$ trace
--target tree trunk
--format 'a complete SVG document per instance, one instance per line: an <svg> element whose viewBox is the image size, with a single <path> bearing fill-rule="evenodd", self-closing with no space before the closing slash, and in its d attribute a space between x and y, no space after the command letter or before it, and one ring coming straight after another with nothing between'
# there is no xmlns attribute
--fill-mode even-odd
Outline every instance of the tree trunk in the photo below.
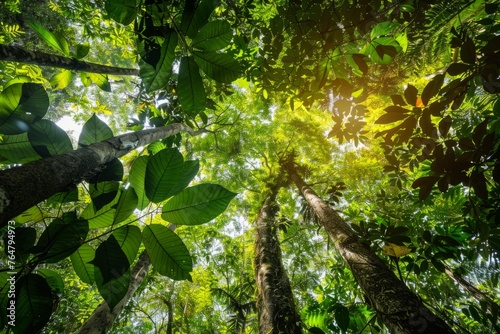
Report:
<svg viewBox="0 0 500 334"><path fill-rule="evenodd" d="M497 314L497 319L500 320L500 314L498 313L500 310L500 306L484 293L482 292L465 279L459 274L452 271L449 267L445 267L445 273L455 281L463 288L471 294L478 302L486 304L488 311L492 314Z"/></svg>
<svg viewBox="0 0 500 334"><path fill-rule="evenodd" d="M78 71L98 73L100 74L123 75L129 75L136 76L140 73L137 69L129 68L122 68L90 63L73 58L67 57L35 51L29 51L19 47L0 44L0 61L11 61L23 63L34 64L41 66L46 66Z"/></svg>
<svg viewBox="0 0 500 334"><path fill-rule="evenodd" d="M140 255L138 260L131 272L131 279L127 293L121 301L114 307L113 311L110 310L106 302L102 302L95 310L91 316L86 320L76 333L79 334L106 334L112 326L115 320L120 313L132 297L139 286L140 286L147 274L151 263L150 259L145 249Z"/></svg>
<svg viewBox="0 0 500 334"><path fill-rule="evenodd" d="M273 187L268 196L264 201L257 217L256 224L255 257L254 265L255 269L255 276L258 288L257 295L257 305L259 324L259 333L273 334L286 333L302 333L300 316L296 313L295 303L290 283L282 263L282 258L281 249L277 237L275 222L275 217L277 212L276 203L276 199L279 188Z"/></svg>
<svg viewBox="0 0 500 334"><path fill-rule="evenodd" d="M183 124L175 123L162 127L134 132L118 136L63 154L31 162L24 165L0 171L0 228L6 225L8 221L40 202L59 192L66 191L72 186L93 175L106 163L114 159L122 156L136 148L175 135L180 132L187 132L195 136L203 131L195 131Z"/></svg>
<svg viewBox="0 0 500 334"><path fill-rule="evenodd" d="M359 242L358 237L346 222L326 203L312 190L298 174L293 163L286 163L284 166L290 177L314 212L332 240L336 248L348 265L361 289L379 316L391 333L421 333L434 334L454 333L452 329L441 319L436 316L423 304L422 300L405 285L374 252Z"/></svg>

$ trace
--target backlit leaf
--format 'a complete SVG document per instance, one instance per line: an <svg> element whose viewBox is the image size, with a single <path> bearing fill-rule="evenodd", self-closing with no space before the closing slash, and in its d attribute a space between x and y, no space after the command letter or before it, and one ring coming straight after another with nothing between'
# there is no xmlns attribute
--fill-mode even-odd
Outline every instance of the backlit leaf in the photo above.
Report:
<svg viewBox="0 0 500 334"><path fill-rule="evenodd" d="M228 55L229 54L222 53L196 51L192 53L196 62L205 74L209 77L219 82L224 83L230 83L235 80L239 78L241 74L241 68L238 62Z"/></svg>
<svg viewBox="0 0 500 334"><path fill-rule="evenodd" d="M183 57L180 64L178 82L178 95L179 101L184 110L190 115L194 117L205 108L206 100L206 94L202 78L200 74L198 66L192 57Z"/></svg>

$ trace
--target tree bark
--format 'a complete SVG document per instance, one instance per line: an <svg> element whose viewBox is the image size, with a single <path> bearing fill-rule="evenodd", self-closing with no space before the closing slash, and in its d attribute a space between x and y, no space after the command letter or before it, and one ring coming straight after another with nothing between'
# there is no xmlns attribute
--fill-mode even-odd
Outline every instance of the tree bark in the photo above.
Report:
<svg viewBox="0 0 500 334"><path fill-rule="evenodd" d="M140 255L138 260L131 272L131 279L128 290L123 299L114 307L113 311L110 310L106 302L102 302L95 310L92 314L77 331L76 334L106 334L112 326L115 320L132 297L139 286L140 286L147 274L151 265L150 259L145 249Z"/></svg>
<svg viewBox="0 0 500 334"><path fill-rule="evenodd" d="M115 75L127 75L136 76L140 73L137 69L129 68L124 68L108 66L82 61L74 58L45 53L37 51L29 51L19 47L0 44L0 61L11 61L30 64L35 64L39 66L45 66L68 69L70 70Z"/></svg>
<svg viewBox="0 0 500 334"><path fill-rule="evenodd" d="M272 187L268 196L264 201L259 212L256 223L255 258L254 263L256 280L258 289L257 294L257 302L259 333L274 334L284 333L291 334L295 333L300 334L302 333L300 316L296 313L295 303L289 280L282 263L282 255L276 232L275 219L277 211L276 206L276 199L279 189L278 187Z"/></svg>
<svg viewBox="0 0 500 334"><path fill-rule="evenodd" d="M187 132L195 136L203 131L194 131L186 125L178 123L174 123L166 126L134 132L118 136L63 154L31 162L24 165L0 171L0 228L6 225L8 221L40 202L59 192L66 191L72 186L93 175L106 163L122 156L136 148L175 135L180 132Z"/></svg>
<svg viewBox="0 0 500 334"><path fill-rule="evenodd" d="M422 300L405 285L374 252L360 242L358 237L346 222L326 203L312 190L298 174L293 163L284 163L286 171L316 215L353 274L362 291L391 333L421 333L434 334L454 333L452 329L441 319L436 316L423 304Z"/></svg>
<svg viewBox="0 0 500 334"><path fill-rule="evenodd" d="M445 273L473 296L478 302L485 303L488 311L492 314L497 314L497 319L500 320L500 314L498 313L500 310L500 305L494 302L495 301L478 289L465 279L459 274L453 271L449 267L445 267Z"/></svg>

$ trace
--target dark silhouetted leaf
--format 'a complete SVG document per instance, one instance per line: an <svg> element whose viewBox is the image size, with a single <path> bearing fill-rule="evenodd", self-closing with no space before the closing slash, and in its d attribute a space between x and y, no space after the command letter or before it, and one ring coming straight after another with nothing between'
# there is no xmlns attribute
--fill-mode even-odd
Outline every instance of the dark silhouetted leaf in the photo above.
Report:
<svg viewBox="0 0 500 334"><path fill-rule="evenodd" d="M417 98L418 91L417 88L410 84L408 84L406 90L405 88L404 96L406 100L407 103L413 106L416 106Z"/></svg>
<svg viewBox="0 0 500 334"><path fill-rule="evenodd" d="M444 79L445 75L443 74L438 74L427 84L422 93L422 104L427 105L430 99L438 94L444 82Z"/></svg>

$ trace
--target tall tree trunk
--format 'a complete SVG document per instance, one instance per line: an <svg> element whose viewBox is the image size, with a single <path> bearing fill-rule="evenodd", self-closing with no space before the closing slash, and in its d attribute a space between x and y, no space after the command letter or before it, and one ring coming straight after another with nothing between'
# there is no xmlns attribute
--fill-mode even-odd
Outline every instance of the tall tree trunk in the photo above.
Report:
<svg viewBox="0 0 500 334"><path fill-rule="evenodd" d="M111 138L67 153L31 162L24 165L0 171L0 228L6 225L8 221L31 207L57 193L68 190L72 185L77 184L87 177L94 175L105 163L122 156L136 148L175 135L180 132L187 132L195 136L203 131L195 131L183 124L175 123L166 126L129 133Z"/></svg>
<svg viewBox="0 0 500 334"><path fill-rule="evenodd" d="M122 300L114 307L113 311L110 310L106 302L101 303L79 329L76 334L106 334L112 326L116 318L127 304L143 281L149 270L151 263L150 259L145 249L140 255L138 260L131 272L131 279L128 290Z"/></svg>
<svg viewBox="0 0 500 334"><path fill-rule="evenodd" d="M312 190L298 174L293 163L288 161L284 166L290 177L310 206L345 261L348 265L361 289L369 301L391 333L421 333L434 334L454 333L452 329L441 319L436 316L423 304L422 300L405 285L374 252L360 242L357 236L347 223L326 203Z"/></svg>
<svg viewBox="0 0 500 334"><path fill-rule="evenodd" d="M140 73L137 69L129 68L122 68L90 63L73 58L67 57L35 51L29 51L19 47L0 44L0 61L11 61L23 63L34 64L41 66L46 66L78 71L98 73L100 74L123 75L129 75L136 76Z"/></svg>
<svg viewBox="0 0 500 334"><path fill-rule="evenodd" d="M282 258L281 249L277 237L275 222L277 210L276 199L279 189L276 185L270 189L270 193L264 201L259 212L256 223L255 258L254 263L256 280L258 289L257 294L257 305L259 324L259 333L265 334L294 333L302 333L300 316L296 313L295 303L289 280L282 263Z"/></svg>
<svg viewBox="0 0 500 334"><path fill-rule="evenodd" d="M497 314L497 319L500 320L500 305L494 302L495 301L478 289L465 279L459 274L453 271L449 267L445 267L445 273L473 296L478 302L485 303L489 312L492 314Z"/></svg>

